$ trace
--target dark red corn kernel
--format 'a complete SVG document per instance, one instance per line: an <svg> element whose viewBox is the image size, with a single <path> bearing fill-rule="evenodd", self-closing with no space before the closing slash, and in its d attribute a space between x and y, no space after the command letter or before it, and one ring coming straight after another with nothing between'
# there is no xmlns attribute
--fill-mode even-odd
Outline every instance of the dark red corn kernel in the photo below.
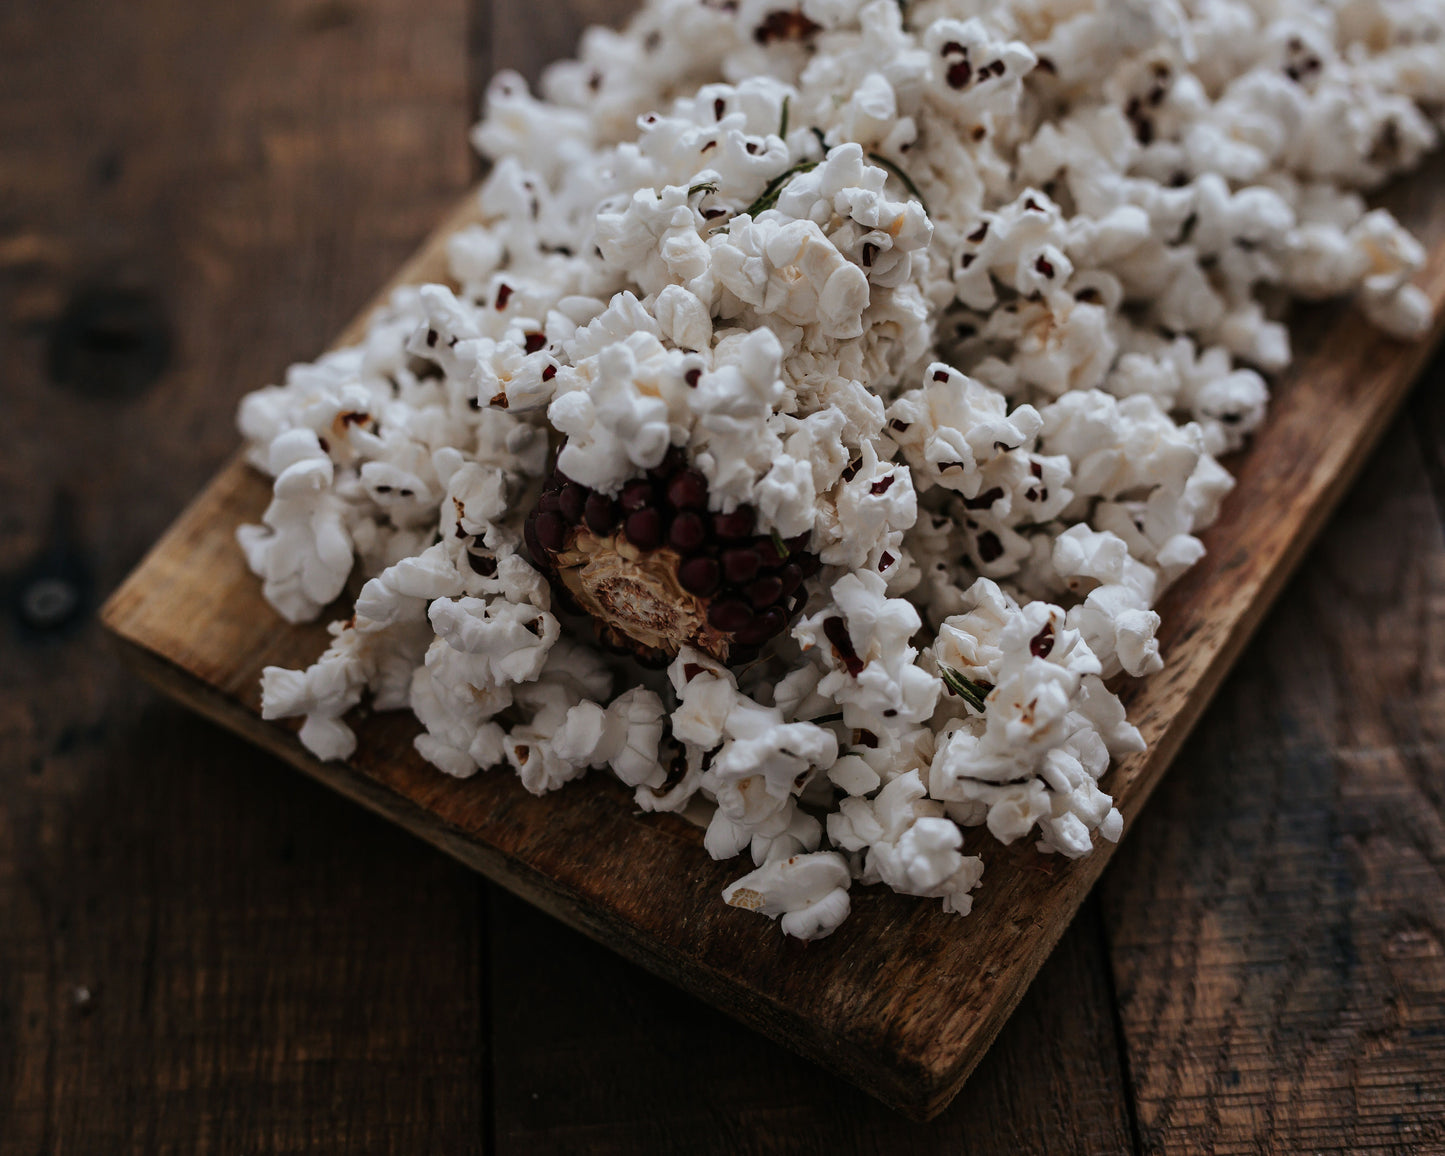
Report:
<svg viewBox="0 0 1445 1156"><path fill-rule="evenodd" d="M978 554L982 562L986 564L992 563L1004 554L1004 548L998 536L992 531L985 531L977 537L977 546Z"/></svg>
<svg viewBox="0 0 1445 1156"><path fill-rule="evenodd" d="M587 526L594 534L605 535L613 529L617 520L613 501L604 494L594 492L587 498L584 508L584 516Z"/></svg>
<svg viewBox="0 0 1445 1156"><path fill-rule="evenodd" d="M714 102L713 108L715 116L715 120L721 120L725 111L725 101L721 98L717 98Z"/></svg>
<svg viewBox="0 0 1445 1156"><path fill-rule="evenodd" d="M849 464L841 473L841 478L844 483L850 483L854 479L861 468L862 463L860 459Z"/></svg>
<svg viewBox="0 0 1445 1156"><path fill-rule="evenodd" d="M761 645L774 635L777 631L770 629L771 623L762 616L757 616L745 626L738 628L734 633L735 640L744 645Z"/></svg>
<svg viewBox="0 0 1445 1156"><path fill-rule="evenodd" d="M1047 657L1052 651L1055 641L1052 623L1046 623L1039 633L1030 640L1030 652L1034 657L1042 659Z"/></svg>
<svg viewBox="0 0 1445 1156"><path fill-rule="evenodd" d="M545 334L540 332L533 332L525 334L524 342L524 350L528 355L539 351L546 345L547 340Z"/></svg>
<svg viewBox="0 0 1445 1156"><path fill-rule="evenodd" d="M497 560L493 556L476 554L468 552L466 556L470 568L479 575L485 577L494 577L497 572Z"/></svg>
<svg viewBox="0 0 1445 1156"><path fill-rule="evenodd" d="M554 490L543 493L538 501L537 510L542 513L560 513L560 491Z"/></svg>
<svg viewBox="0 0 1445 1156"><path fill-rule="evenodd" d="M875 496L885 494L893 484L895 475L889 474L870 485L870 493Z"/></svg>
<svg viewBox="0 0 1445 1156"><path fill-rule="evenodd" d="M499 285L495 300L495 308L499 311L505 310L513 291L511 287L505 283Z"/></svg>
<svg viewBox="0 0 1445 1156"><path fill-rule="evenodd" d="M797 563L790 563L782 568L779 577L782 597L791 597L800 587L804 579L803 571Z"/></svg>
<svg viewBox="0 0 1445 1156"><path fill-rule="evenodd" d="M779 542L770 537L765 538L759 537L752 548L758 557L760 567L765 570L778 569L786 560L789 552L785 543L781 552L779 549Z"/></svg>
<svg viewBox="0 0 1445 1156"><path fill-rule="evenodd" d="M642 509L652 504L654 500L654 493L652 485L648 481L639 479L628 483L623 487L620 497L620 504L624 512L631 513Z"/></svg>
<svg viewBox="0 0 1445 1156"><path fill-rule="evenodd" d="M624 532L629 541L640 549L652 549L661 545L664 537L664 528L662 516L656 509L648 508L634 511L628 515L624 524Z"/></svg>
<svg viewBox="0 0 1445 1156"><path fill-rule="evenodd" d="M721 556L723 574L729 582L740 584L746 583L756 576L759 568L759 560L755 551L745 548L732 548L724 551Z"/></svg>
<svg viewBox="0 0 1445 1156"><path fill-rule="evenodd" d="M546 512L539 512L534 526L537 538L545 549L554 553L562 550L565 546L566 534L566 525L558 513Z"/></svg>
<svg viewBox="0 0 1445 1156"><path fill-rule="evenodd" d="M716 559L705 557L698 557L684 560L678 567L677 574L679 583L686 591L701 596L707 596L717 588L720 576L720 568Z"/></svg>
<svg viewBox="0 0 1445 1156"><path fill-rule="evenodd" d="M980 243L986 238L989 227L989 221L983 221L975 230L966 237L966 240L972 243Z"/></svg>
<svg viewBox="0 0 1445 1156"><path fill-rule="evenodd" d="M705 476L693 470L686 470L673 478L669 483L667 489L667 499L676 509L702 509L706 506L708 489Z"/></svg>
<svg viewBox="0 0 1445 1156"><path fill-rule="evenodd" d="M655 480L660 480L669 478L686 467L686 453L681 447L673 446L668 449L662 461L656 466L648 470L649 476Z"/></svg>
<svg viewBox="0 0 1445 1156"><path fill-rule="evenodd" d="M708 621L712 626L721 631L730 633L744 629L754 622L753 610L744 602L737 599L724 599L713 604L708 611Z"/></svg>
<svg viewBox="0 0 1445 1156"><path fill-rule="evenodd" d="M936 382L947 382L951 379L947 370L939 370L934 372L933 379Z"/></svg>
<svg viewBox="0 0 1445 1156"><path fill-rule="evenodd" d="M670 545L683 552L695 551L706 540L707 528L702 516L692 511L683 511L676 516L671 525L668 538Z"/></svg>
<svg viewBox="0 0 1445 1156"><path fill-rule="evenodd" d="M881 554L878 566L880 573L885 571L897 560L889 551L885 551Z"/></svg>
<svg viewBox="0 0 1445 1156"><path fill-rule="evenodd" d="M877 245L870 242L862 245L861 258L861 264L867 268L871 268L879 250Z"/></svg>
<svg viewBox="0 0 1445 1156"><path fill-rule="evenodd" d="M684 375L684 380L687 386L691 388L696 388L700 379L701 369L695 367L686 371ZM703 215L707 217L709 213L705 212ZM720 211L717 215L721 215Z"/></svg>
<svg viewBox="0 0 1445 1156"><path fill-rule="evenodd" d="M944 57L956 55L965 57L969 54L966 47L958 42L954 41L949 41L943 45L940 51L940 55Z"/></svg>
<svg viewBox="0 0 1445 1156"><path fill-rule="evenodd" d="M543 567L544 570L549 569L549 557L537 536L535 523L538 515L534 513L525 520L524 527L524 542L534 562Z"/></svg>
<svg viewBox="0 0 1445 1156"><path fill-rule="evenodd" d="M734 540L750 536L754 530L755 516L752 507L742 506L731 513L717 514L713 516L713 527L716 534L721 538L728 540Z"/></svg>
<svg viewBox="0 0 1445 1156"><path fill-rule="evenodd" d="M776 576L765 576L753 582L746 588L745 592L753 606L757 609L762 610L772 605L779 600L783 592L783 584L780 578Z"/></svg>
<svg viewBox="0 0 1445 1156"><path fill-rule="evenodd" d="M558 368L553 364L549 364L542 370L541 377L542 381L551 381L555 376Z"/></svg>
<svg viewBox="0 0 1445 1156"><path fill-rule="evenodd" d="M683 673L686 682L690 682L695 678L703 674L708 672L706 668L699 664L693 663L688 663L684 665Z"/></svg>
<svg viewBox="0 0 1445 1156"><path fill-rule="evenodd" d="M582 520L589 495L588 490L578 484L569 482L559 492L558 499L560 511L569 523L576 524Z"/></svg>
<svg viewBox="0 0 1445 1156"><path fill-rule="evenodd" d="M967 59L961 59L950 65L946 74L946 80L950 87L961 90L969 84L972 78L972 68Z"/></svg>
<svg viewBox="0 0 1445 1156"><path fill-rule="evenodd" d="M864 669L865 664L859 657L847 629L845 620L837 615L826 619L823 624L824 634L832 645L838 657L850 674L855 677Z"/></svg>

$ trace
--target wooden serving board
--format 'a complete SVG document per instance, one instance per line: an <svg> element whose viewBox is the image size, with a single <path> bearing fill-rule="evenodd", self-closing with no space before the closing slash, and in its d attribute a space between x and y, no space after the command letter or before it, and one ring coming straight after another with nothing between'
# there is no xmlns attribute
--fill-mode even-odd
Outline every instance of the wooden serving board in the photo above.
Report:
<svg viewBox="0 0 1445 1156"><path fill-rule="evenodd" d="M1030 845L998 846L981 830L968 833L967 849L982 854L988 867L971 916L945 915L937 903L855 886L852 917L831 938L808 944L787 939L766 919L724 906L719 894L748 864L713 862L703 849L701 831L676 816L638 814L623 786L599 772L542 799L529 795L512 774L494 770L461 782L432 769L411 748L418 724L405 712L359 719L359 752L348 764L322 764L302 749L291 727L260 721L259 676L264 665L307 666L327 644L324 623L289 627L267 606L233 539L238 524L260 520L271 486L237 457L213 480L109 600L102 617L143 672L165 691L431 842L534 904L852 1081L909 1116L928 1119L946 1107L978 1062L1112 856L1108 843L1076 863L1039 855ZM1295 326L1297 365L1277 386L1268 421L1236 464L1238 482L1217 524L1204 535L1209 552L1160 605L1165 670L1125 690L1128 713L1148 741L1148 751L1115 767L1104 781L1124 816L1126 832L1238 654L1395 411L1445 328L1445 165L1439 163L1392 192L1390 204L1430 249L1421 283L1436 305L1437 322L1429 340L1404 345L1384 337L1348 308L1310 309ZM398 275L395 284L442 278L445 237L475 216L471 197ZM359 318L337 343L354 340L365 321Z"/></svg>

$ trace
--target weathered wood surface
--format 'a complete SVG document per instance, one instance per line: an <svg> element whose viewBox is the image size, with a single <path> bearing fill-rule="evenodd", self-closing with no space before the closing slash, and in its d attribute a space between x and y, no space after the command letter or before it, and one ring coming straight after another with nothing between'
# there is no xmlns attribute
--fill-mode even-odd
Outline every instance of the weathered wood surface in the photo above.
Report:
<svg viewBox="0 0 1445 1156"><path fill-rule="evenodd" d="M327 341L475 177L464 139L468 121L465 0L373 0L369 3L16 0L0 6L0 591L0 1147L4 1153L465 1152L484 1131L481 884L470 874L148 691L117 663L93 614L99 597L114 586L234 446L233 408L239 393Z"/></svg>
<svg viewBox="0 0 1445 1156"><path fill-rule="evenodd" d="M1440 372L1387 442L1394 452L1415 433L1425 460L1374 468L1303 571L1329 556L1346 597L1376 582L1365 610L1343 616L1302 576L1245 659L1232 682L1104 882L1105 921L1087 904L960 1098L934 1125L908 1125L836 1081L611 955L136 686L108 657L89 612L234 445L230 412L240 393L317 350L467 184L463 129L492 58L531 73L576 33L560 22L496 17L526 39L502 42L486 13L447 3L269 4L244 10L149 0L125 7L31 1L0 10L0 252L0 591L8 606L0 646L0 1151L1012 1152L1444 1150L1434 1093L1443 1085L1439 818L1445 778L1439 740L1442 551L1436 526L1445 482ZM84 286L140 289L170 324L172 368L145 389L148 340L101 346L84 390L51 379L46 358ZM78 616L29 626L19 610L40 576L90 588ZM411 109L417 133L374 134L398 104ZM1338 776L1354 748L1395 772ZM1362 521L1395 562L1358 557ZM108 300L142 335L155 312ZM1368 745L1337 728L1343 711L1368 728ZM1406 648L1392 667L1372 651L1384 640ZM63 489L71 514L53 530L52 507ZM1321 674L1322 654L1349 672Z"/></svg>

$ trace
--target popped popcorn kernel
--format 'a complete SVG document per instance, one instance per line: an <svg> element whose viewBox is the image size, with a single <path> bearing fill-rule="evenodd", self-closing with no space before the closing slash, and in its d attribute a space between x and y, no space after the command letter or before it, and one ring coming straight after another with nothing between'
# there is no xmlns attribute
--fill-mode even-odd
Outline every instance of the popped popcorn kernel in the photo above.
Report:
<svg viewBox="0 0 1445 1156"><path fill-rule="evenodd" d="M710 856L753 860L721 898L807 940L828 935L848 916L853 883L933 899L966 916L995 842L1078 858L1124 831L1105 776L1144 743L1112 687L1161 670L1159 598L1197 559L1232 481L1222 464L1268 416L1270 378L1290 363L1289 300L1348 297L1385 332L1416 337L1432 324L1420 243L1364 194L1419 163L1445 125L1445 13L1423 0L1130 3L808 0L791 7L647 0L627 30L587 29L574 59L550 66L535 91L509 71L493 79L473 142L491 166L477 198L482 220L448 239L449 284L398 288L355 346L327 354L241 401L247 461L273 479L271 504L236 539L269 602L288 623L314 619L356 582L354 603L310 668L262 673L262 717L303 719L299 740L320 759L352 757L354 707L412 711L419 755L457 779L504 767L538 796L594 771L617 776L642 812L674 811L698 821Z"/></svg>

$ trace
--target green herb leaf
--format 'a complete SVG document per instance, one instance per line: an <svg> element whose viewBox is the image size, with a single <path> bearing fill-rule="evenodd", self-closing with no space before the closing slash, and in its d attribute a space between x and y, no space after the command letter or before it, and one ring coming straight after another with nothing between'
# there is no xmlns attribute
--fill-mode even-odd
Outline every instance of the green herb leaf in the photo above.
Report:
<svg viewBox="0 0 1445 1156"><path fill-rule="evenodd" d="M970 680L948 667L940 666L940 676L948 688L980 713L986 711L985 702L988 692L985 687Z"/></svg>
<svg viewBox="0 0 1445 1156"><path fill-rule="evenodd" d="M717 193L718 187L715 182L708 181L695 184L689 187L688 192L689 198L700 193Z"/></svg>
<svg viewBox="0 0 1445 1156"><path fill-rule="evenodd" d="M790 552L778 530L775 528L771 531L773 544L780 558L785 559L789 556Z"/></svg>
<svg viewBox="0 0 1445 1156"><path fill-rule="evenodd" d="M790 96L785 96L781 110L781 118L779 131L779 135L785 142L787 137L789 125L789 114Z"/></svg>
<svg viewBox="0 0 1445 1156"><path fill-rule="evenodd" d="M817 167L820 162L815 160L802 162L793 166L769 182L758 198L743 211L754 218L760 213L775 206L784 187L794 176L808 172Z"/></svg>
<svg viewBox="0 0 1445 1156"><path fill-rule="evenodd" d="M916 184L897 164L878 153L869 153L867 158L887 169L900 180L909 192L920 204L927 214L927 205Z"/></svg>
<svg viewBox="0 0 1445 1156"><path fill-rule="evenodd" d="M810 130L816 138L825 158L829 150L829 147L826 142L825 133L815 126L812 126Z"/></svg>

